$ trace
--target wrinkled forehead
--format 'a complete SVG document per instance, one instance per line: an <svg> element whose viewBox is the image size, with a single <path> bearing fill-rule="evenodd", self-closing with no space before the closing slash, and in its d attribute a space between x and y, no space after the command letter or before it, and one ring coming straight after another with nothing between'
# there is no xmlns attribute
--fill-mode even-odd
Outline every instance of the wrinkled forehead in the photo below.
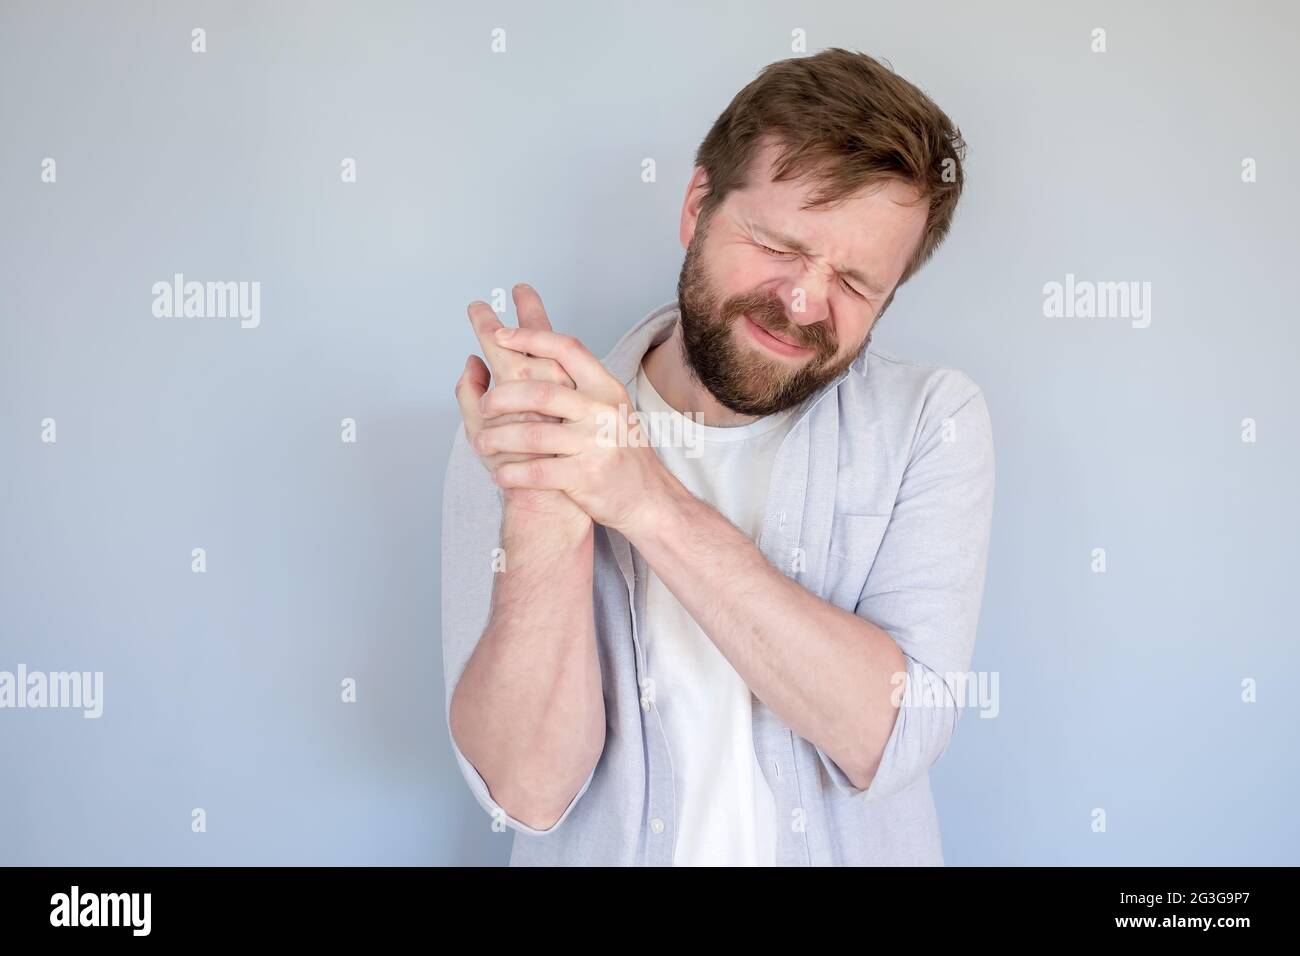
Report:
<svg viewBox="0 0 1300 956"><path fill-rule="evenodd" d="M863 207L865 201L884 195L896 206L924 206L923 197L915 185L895 176L883 176L829 202L814 206L814 200L821 198L826 186L824 177L828 171L827 167L803 169L781 181L775 178L777 164L781 154L781 143L771 136L765 137L749 164L743 186L727 197L751 204L760 202L774 211L792 215L804 212L821 212L849 206Z"/></svg>

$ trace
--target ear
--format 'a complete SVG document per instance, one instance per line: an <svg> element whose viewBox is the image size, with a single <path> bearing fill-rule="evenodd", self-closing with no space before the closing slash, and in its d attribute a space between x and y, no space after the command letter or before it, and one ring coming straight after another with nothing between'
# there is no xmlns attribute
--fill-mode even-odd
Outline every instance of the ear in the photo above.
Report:
<svg viewBox="0 0 1300 956"><path fill-rule="evenodd" d="M701 207L708 190L708 178L703 167L696 166L688 184L680 220L679 237L684 249L688 247L698 225Z"/></svg>

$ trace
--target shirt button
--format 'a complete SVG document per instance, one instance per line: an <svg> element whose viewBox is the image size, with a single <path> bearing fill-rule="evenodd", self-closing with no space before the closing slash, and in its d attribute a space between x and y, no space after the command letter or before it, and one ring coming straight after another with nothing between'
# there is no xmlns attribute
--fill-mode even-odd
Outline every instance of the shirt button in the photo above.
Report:
<svg viewBox="0 0 1300 956"><path fill-rule="evenodd" d="M664 829L664 821L660 818L656 817L651 819L650 824L652 831L657 834L662 833Z"/></svg>

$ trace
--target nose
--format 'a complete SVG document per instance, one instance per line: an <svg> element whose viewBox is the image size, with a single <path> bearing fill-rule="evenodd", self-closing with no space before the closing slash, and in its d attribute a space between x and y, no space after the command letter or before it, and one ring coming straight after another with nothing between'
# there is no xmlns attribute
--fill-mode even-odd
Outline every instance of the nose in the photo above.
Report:
<svg viewBox="0 0 1300 956"><path fill-rule="evenodd" d="M804 274L795 278L782 293L787 307L787 314L792 323L802 326L814 325L829 319L828 286L826 278L811 270L805 270Z"/></svg>

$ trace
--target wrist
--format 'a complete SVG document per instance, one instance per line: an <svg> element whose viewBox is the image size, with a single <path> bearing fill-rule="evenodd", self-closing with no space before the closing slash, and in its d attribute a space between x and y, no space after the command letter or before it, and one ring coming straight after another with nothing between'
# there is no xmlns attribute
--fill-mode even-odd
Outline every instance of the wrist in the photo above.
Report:
<svg viewBox="0 0 1300 956"><path fill-rule="evenodd" d="M502 494L503 508L502 539L518 534L534 537L544 537L551 541L560 549L579 547L591 537L593 525L592 519L562 492L546 490L542 491L526 489L505 489Z"/></svg>
<svg viewBox="0 0 1300 956"><path fill-rule="evenodd" d="M701 503L680 481L665 470L663 485L633 511L625 526L617 529L640 551L646 552L654 549L657 543L679 536L678 529L683 521L689 522L693 510Z"/></svg>

